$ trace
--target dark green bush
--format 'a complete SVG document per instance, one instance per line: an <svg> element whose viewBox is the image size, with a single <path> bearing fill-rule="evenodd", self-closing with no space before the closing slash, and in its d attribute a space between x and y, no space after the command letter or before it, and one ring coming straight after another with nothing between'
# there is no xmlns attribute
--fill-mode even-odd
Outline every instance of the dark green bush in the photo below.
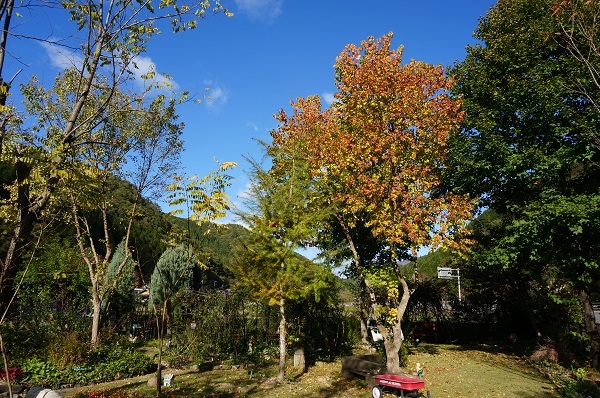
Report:
<svg viewBox="0 0 600 398"><path fill-rule="evenodd" d="M593 383L589 381L585 380L577 380L569 379L564 382L563 386L558 389L562 397L569 398L579 398L596 397L600 397L600 387Z"/></svg>

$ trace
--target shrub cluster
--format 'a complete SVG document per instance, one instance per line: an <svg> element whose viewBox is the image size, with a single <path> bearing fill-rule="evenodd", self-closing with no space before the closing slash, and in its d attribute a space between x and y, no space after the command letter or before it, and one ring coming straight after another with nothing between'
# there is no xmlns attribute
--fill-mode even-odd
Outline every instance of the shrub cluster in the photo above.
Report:
<svg viewBox="0 0 600 398"><path fill-rule="evenodd" d="M122 347L102 347L87 356L86 363L76 366L60 367L46 361L35 358L24 360L21 364L24 374L23 381L28 383L46 386L58 387L62 384L75 384L82 385L101 382L147 374L153 369L154 364L145 354Z"/></svg>

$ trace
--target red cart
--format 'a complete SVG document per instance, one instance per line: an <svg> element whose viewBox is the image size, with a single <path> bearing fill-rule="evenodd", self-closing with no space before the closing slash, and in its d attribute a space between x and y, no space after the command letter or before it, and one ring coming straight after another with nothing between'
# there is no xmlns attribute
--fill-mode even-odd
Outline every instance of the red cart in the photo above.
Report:
<svg viewBox="0 0 600 398"><path fill-rule="evenodd" d="M372 389L372 398L381 398L384 390L388 390L400 397L405 398L430 397L429 390L425 394L419 391L425 387L425 380L411 377L391 374L383 374L379 375L373 375L373 378L376 384Z"/></svg>

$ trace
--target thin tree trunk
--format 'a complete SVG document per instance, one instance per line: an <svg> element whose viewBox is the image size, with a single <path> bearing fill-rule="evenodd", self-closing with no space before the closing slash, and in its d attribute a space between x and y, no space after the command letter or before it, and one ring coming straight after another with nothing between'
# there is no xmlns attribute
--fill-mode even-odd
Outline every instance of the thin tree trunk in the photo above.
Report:
<svg viewBox="0 0 600 398"><path fill-rule="evenodd" d="M27 245L27 239L31 234L35 223L38 219L38 214L36 209L31 207L29 184L25 183L26 178L29 176L30 168L20 160L21 153L17 147L14 157L14 164L16 175L17 193L16 214L12 229L12 233L9 244L6 251L0 272L0 304L2 309L5 309L13 295L14 280L19 270L19 266L24 247Z"/></svg>
<svg viewBox="0 0 600 398"><path fill-rule="evenodd" d="M3 1L0 10L0 19L5 19L0 34L0 89L5 92L0 92L0 110L6 105L6 102L12 81L13 80L7 81L3 78L3 71L8 34L12 17L14 4L14 0L5 1ZM3 152L4 142L6 135L6 127L9 120L8 116L4 115L0 121L0 156Z"/></svg>
<svg viewBox="0 0 600 398"><path fill-rule="evenodd" d="M368 330L366 317L365 317L363 312L361 311L359 319L360 323L360 330L361 340L364 344L368 344L369 342L368 338L369 334L369 330Z"/></svg>
<svg viewBox="0 0 600 398"><path fill-rule="evenodd" d="M349 229L344 220L340 214L336 214L336 218L343 231L353 256L353 266L359 278L359 296L358 300L359 306L360 330L361 334L361 341L366 344L369 344L369 333L367 321L368 321L368 309L369 305L366 299L368 293L368 289L366 285L364 274L361 272L360 265L360 257Z"/></svg>
<svg viewBox="0 0 600 398"><path fill-rule="evenodd" d="M280 301L280 313L279 336L279 347L280 351L279 368L277 379L280 382L284 382L286 357L286 348L287 332L287 328L285 314L285 299L281 298Z"/></svg>
<svg viewBox="0 0 600 398"><path fill-rule="evenodd" d="M367 289L364 276L362 273L359 273L359 277L360 281L359 286L359 296L358 300L359 304L359 317L360 323L361 341L365 344L369 344L369 337L368 320L369 316L368 312L369 304L367 301ZM358 270L358 264L357 267Z"/></svg>
<svg viewBox="0 0 600 398"><path fill-rule="evenodd" d="M590 363L593 368L600 369L600 333L596 324L590 297L586 289L582 289L579 295L579 299L584 313L584 324L586 332L590 340Z"/></svg>
<svg viewBox="0 0 600 398"><path fill-rule="evenodd" d="M97 293L97 287L93 287L92 300L92 320L91 341L91 345L93 348L97 348L99 344L99 334L101 318L101 300Z"/></svg>

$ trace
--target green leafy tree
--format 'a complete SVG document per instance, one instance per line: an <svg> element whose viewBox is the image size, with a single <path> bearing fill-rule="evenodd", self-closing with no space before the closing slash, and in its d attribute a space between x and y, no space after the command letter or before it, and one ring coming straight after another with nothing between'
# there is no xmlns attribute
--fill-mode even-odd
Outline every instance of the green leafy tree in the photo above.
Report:
<svg viewBox="0 0 600 398"><path fill-rule="evenodd" d="M258 162L251 160L252 169L249 174L251 181L250 189L246 202L247 211L239 212L240 218L250 230L250 237L242 243L233 268L237 283L248 289L254 297L270 305L278 305L280 314L279 335L279 347L280 353L278 379L280 383L284 381L287 344L287 327L286 308L288 302L312 296L318 301L323 290L331 285L333 275L330 270L301 257L297 251L315 241L319 226L328 215L328 208L315 194L315 186L319 182L312 178L310 171L297 148L289 147L285 149L273 147L266 147L273 163L269 170L264 170Z"/></svg>
<svg viewBox="0 0 600 398"><path fill-rule="evenodd" d="M162 368L161 363L163 348L163 333L172 299L171 294L175 292L189 271L197 260L192 250L192 226L201 227L225 216L230 207L230 201L228 196L225 192L226 188L230 186L232 177L225 172L238 165L234 162L223 162L216 170L201 178L194 176L187 178L180 176L175 176L173 182L166 187L168 194L168 203L175 209L170 213L178 215L185 214L187 227L183 235L175 238L179 241L177 245L182 247L185 253L186 261L183 268L179 267L179 274L168 271L163 280L161 269L157 267L154 287L162 306L152 305L158 330L158 363L156 375L157 386L156 393L160 397L162 381ZM172 255L180 264L183 258L181 254ZM155 303L151 288L151 304ZM180 249L175 253L181 253ZM209 230L204 233L208 234Z"/></svg>
<svg viewBox="0 0 600 398"><path fill-rule="evenodd" d="M79 135L88 139L85 145L77 146L61 156L65 158L61 165L62 183L56 187L60 189L57 196L67 202L68 216L75 229L75 235L82 258L87 266L90 277L92 309L91 343L97 347L102 314L131 255L129 241L133 224L138 215L138 209L144 196L151 195L154 190L164 188L165 182L164 173L171 174L177 166L182 144L180 138L182 126L176 122L175 101L160 95L148 100L145 93L137 94L112 88L108 79L98 76L94 81L94 88L89 94L79 113L86 119L81 122ZM79 79L77 71L71 69L58 76L52 89L48 90L34 82L23 88L27 112L38 119L33 129L46 132L48 141L54 139L55 135L68 120L72 105L72 98L76 96ZM129 208L123 218L118 220L125 247L125 257L118 268L110 286L103 283L115 246L110 218L112 203L116 195L115 187L118 176L129 179L134 188L130 192ZM43 182L43 176L52 173L53 166L43 161L39 167L31 171L31 177ZM39 156L52 157L55 152L43 153ZM110 98L109 105L102 106Z"/></svg>
<svg viewBox="0 0 600 398"><path fill-rule="evenodd" d="M133 74L138 57L145 52L152 37L159 33L162 23L169 25L175 32L195 28L199 20L210 14L222 12L231 15L219 2L154 1L141 2L130 0L123 0L112 2L91 2L64 1L55 10L57 19L69 19L73 24L73 34L61 44L77 49L74 58L77 71L74 75L77 83L72 86L64 122L51 130L22 129L21 119L8 101L11 86L15 77L7 78L8 71L4 68L6 56L11 53L8 39L13 32L13 15L15 11L15 0L0 3L0 20L2 27L0 38L0 133L0 162L10 165L14 173L14 179L3 188L10 193L10 199L3 203L0 210L4 219L12 221L6 226L10 230L9 241L0 266L0 297L4 306L8 303L14 278L19 268L19 258L33 228L56 193L59 182L66 176L65 170L71 151L84 151L90 143L99 143L90 139L89 122L119 102L119 95L113 96L114 90L127 84ZM108 90L102 101L92 101L94 108L90 109L90 100L100 76L104 76ZM36 166L42 166L43 172L33 173ZM151 71L145 77L149 79L157 72ZM47 40L48 35L38 40Z"/></svg>
<svg viewBox="0 0 600 398"><path fill-rule="evenodd" d="M536 282L544 286L548 294L553 294L553 287L539 279L553 273L552 279L568 297L578 297L585 316L585 330L591 344L591 362L597 368L600 364L600 336L594 324L590 301L600 278L599 250L600 180L598 167L600 156L594 135L598 128L598 114L592 98L598 98L598 87L591 78L586 64L573 57L569 49L559 43L562 30L553 14L555 2L548 0L506 0L496 4L480 22L474 36L483 43L468 47L466 59L454 66L451 71L457 80L452 91L462 98L467 115L461 132L453 144L454 162L452 170L454 187L483 198L482 204L492 207L501 217L504 227L495 238L488 257L499 267L522 273L525 284Z"/></svg>

